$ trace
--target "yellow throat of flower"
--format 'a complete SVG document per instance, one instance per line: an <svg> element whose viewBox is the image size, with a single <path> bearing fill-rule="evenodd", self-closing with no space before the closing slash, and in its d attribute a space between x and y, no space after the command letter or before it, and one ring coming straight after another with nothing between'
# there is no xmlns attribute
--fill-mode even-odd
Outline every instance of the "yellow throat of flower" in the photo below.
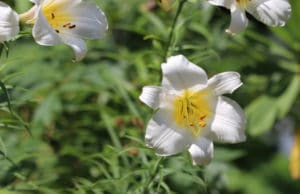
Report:
<svg viewBox="0 0 300 194"><path fill-rule="evenodd" d="M211 110L212 108L208 100L208 91L194 92L187 90L185 90L182 94L181 96L175 98L174 103L174 110L173 115L175 119L176 124L185 128L189 129L193 136L197 137L198 136L202 134L203 128L207 125L207 121L211 114Z"/></svg>
<svg viewBox="0 0 300 194"><path fill-rule="evenodd" d="M248 7L248 4L252 1L250 0L236 0L236 2L239 8L240 8L244 9Z"/></svg>
<svg viewBox="0 0 300 194"><path fill-rule="evenodd" d="M60 33L61 29L72 29L76 28L76 24L72 23L73 19L69 13L64 8L69 1L50 0L45 2L42 6L42 12L48 22L53 29L58 33ZM20 20L28 24L35 24L35 23L37 19L35 13L36 13L37 5L33 7L28 11L22 14L20 14Z"/></svg>
<svg viewBox="0 0 300 194"><path fill-rule="evenodd" d="M69 1L62 1L62 2L55 0L51 0L53 1L48 1L47 3L43 5L42 10L43 13L51 27L58 33L60 33L60 29L64 29L63 28L67 29L71 29L76 28L76 25L71 22L72 21L72 17L63 9L65 3Z"/></svg>

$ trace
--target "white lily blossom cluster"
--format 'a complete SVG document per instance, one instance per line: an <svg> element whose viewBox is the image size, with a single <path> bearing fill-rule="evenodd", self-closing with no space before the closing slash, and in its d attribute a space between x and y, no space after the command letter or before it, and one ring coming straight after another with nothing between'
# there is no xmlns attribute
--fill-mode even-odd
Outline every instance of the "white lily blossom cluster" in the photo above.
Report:
<svg viewBox="0 0 300 194"><path fill-rule="evenodd" d="M161 86L145 86L140 96L140 100L156 111L146 127L146 144L155 149L157 154L163 156L167 156L179 153L186 149L190 152L194 164L208 164L211 160L213 156L213 141L220 142L236 143L245 141L246 138L244 133L246 120L244 112L236 102L222 95L231 93L242 85L239 74L235 72L226 72L218 74L209 79L203 69L187 60L183 55L177 55L169 58L166 63L162 63L162 71L163 77Z"/></svg>
<svg viewBox="0 0 300 194"><path fill-rule="evenodd" d="M21 19L22 20L29 24L33 24L33 28L32 33L35 40L38 44L46 46L51 46L63 43L70 46L75 51L75 60L78 61L84 58L88 49L83 39L96 39L100 38L108 27L107 21L104 13L94 4L87 1L77 0L31 0L35 5L28 11L20 15Z"/></svg>
<svg viewBox="0 0 300 194"><path fill-rule="evenodd" d="M248 20L246 16L246 11L253 16L258 20L269 26L285 26L286 22L290 17L291 13L291 6L288 0L207 0L210 4L224 7L230 9L231 15L231 20L230 25L226 32L232 34L236 34L242 32L246 28L248 24Z"/></svg>
<svg viewBox="0 0 300 194"><path fill-rule="evenodd" d="M29 0L34 3L33 7L28 11L19 15L7 5L0 1L0 42L11 40L19 33L19 20L28 24L33 24L32 34L36 42L41 45L48 46L52 46L63 43L69 46L74 50L75 56L75 61L78 61L84 58L87 52L87 47L83 39L98 39L102 37L108 26L105 14L92 2L80 0Z"/></svg>

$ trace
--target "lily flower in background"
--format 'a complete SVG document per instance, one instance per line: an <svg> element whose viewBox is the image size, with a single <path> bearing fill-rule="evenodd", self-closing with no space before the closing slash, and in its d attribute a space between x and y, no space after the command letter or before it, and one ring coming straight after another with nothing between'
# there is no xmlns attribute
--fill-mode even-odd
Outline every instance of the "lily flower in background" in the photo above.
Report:
<svg viewBox="0 0 300 194"><path fill-rule="evenodd" d="M230 9L231 13L231 22L229 27L225 32L232 34L236 34L242 32L246 28L248 24L248 20L246 16L246 12L250 13L253 16L258 20L267 25L272 26L284 26L286 22L290 17L291 13L291 6L288 0L207 0L210 4L218 6L222 6L228 9Z"/></svg>
<svg viewBox="0 0 300 194"><path fill-rule="evenodd" d="M0 2L0 43L6 41L8 41L14 38L19 32L19 17L17 13L11 9L11 7L6 4L2 2Z"/></svg>
<svg viewBox="0 0 300 194"><path fill-rule="evenodd" d="M31 0L35 5L28 11L20 15L21 20L29 24L34 24L32 32L34 39L38 44L46 46L51 46L63 43L68 45L75 51L75 60L78 61L82 59L86 55L87 49L86 45L83 39L96 39L101 38L108 26L105 15L96 5L86 1L78 0Z"/></svg>
<svg viewBox="0 0 300 194"><path fill-rule="evenodd" d="M203 69L190 62L183 55L179 55L168 58L167 63L162 63L162 74L163 72L162 86L145 86L140 96L140 100L150 107L156 110L153 116L147 125L145 138L147 146L154 148L157 154L163 156L167 156L179 153L188 148L193 160L193 164L208 164L211 160L213 156L213 141L221 142L236 143L244 141L246 138L244 132L246 120L244 112L236 102L222 95L227 93L231 93L242 85L239 74L235 72L226 72L218 74L209 79Z"/></svg>

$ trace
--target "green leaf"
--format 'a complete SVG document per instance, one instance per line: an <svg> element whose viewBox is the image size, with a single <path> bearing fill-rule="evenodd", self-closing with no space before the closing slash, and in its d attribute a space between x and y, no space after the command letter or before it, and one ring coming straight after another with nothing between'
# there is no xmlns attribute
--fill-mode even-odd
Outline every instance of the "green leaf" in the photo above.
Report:
<svg viewBox="0 0 300 194"><path fill-rule="evenodd" d="M276 104L278 108L278 116L279 118L283 118L288 112L294 103L299 93L300 87L300 77L296 75L295 75L293 79L288 87L285 91L279 98Z"/></svg>
<svg viewBox="0 0 300 194"><path fill-rule="evenodd" d="M274 98L268 96L262 95L264 96L259 97L246 108L246 113L248 120L248 130L249 134L253 136L257 136L265 132L269 129L272 128L274 121L275 121L277 112L276 101Z"/></svg>
<svg viewBox="0 0 300 194"><path fill-rule="evenodd" d="M0 192L0 194L21 194L19 192L9 191L10 190L1 189Z"/></svg>
<svg viewBox="0 0 300 194"><path fill-rule="evenodd" d="M50 125L55 117L61 112L62 108L61 100L59 96L59 93L54 91L55 92L50 93L37 109L34 116L33 122L35 123L39 123L39 122L45 125Z"/></svg>

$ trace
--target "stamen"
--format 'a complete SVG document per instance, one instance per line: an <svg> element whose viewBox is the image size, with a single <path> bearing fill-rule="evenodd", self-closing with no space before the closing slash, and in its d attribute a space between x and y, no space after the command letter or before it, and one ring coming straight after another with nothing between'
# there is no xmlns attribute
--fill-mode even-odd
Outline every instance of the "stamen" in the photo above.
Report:
<svg viewBox="0 0 300 194"><path fill-rule="evenodd" d="M200 121L199 124L201 127L205 127L206 126L206 122L202 121Z"/></svg>
<svg viewBox="0 0 300 194"><path fill-rule="evenodd" d="M252 1L250 0L236 0L236 2L239 7L243 9L247 8L249 3Z"/></svg>
<svg viewBox="0 0 300 194"><path fill-rule="evenodd" d="M200 116L200 120L203 120L208 116L204 114Z"/></svg>
<svg viewBox="0 0 300 194"><path fill-rule="evenodd" d="M206 118L208 117L211 111L211 108L207 100L208 98L207 99L208 92L206 91L198 92L194 92L194 93L187 90L185 91L184 91L182 96L177 97L174 102L174 116L176 124L177 124L186 128L189 129L193 136L197 137L198 136L202 133L203 129L207 124Z"/></svg>
<svg viewBox="0 0 300 194"><path fill-rule="evenodd" d="M74 25L69 26L69 29L72 29L76 27L75 23Z"/></svg>
<svg viewBox="0 0 300 194"><path fill-rule="evenodd" d="M71 23L66 23L68 24L64 24L63 27L65 28L71 25Z"/></svg>
<svg viewBox="0 0 300 194"><path fill-rule="evenodd" d="M51 18L52 20L55 19L55 14L53 13L51 13Z"/></svg>

